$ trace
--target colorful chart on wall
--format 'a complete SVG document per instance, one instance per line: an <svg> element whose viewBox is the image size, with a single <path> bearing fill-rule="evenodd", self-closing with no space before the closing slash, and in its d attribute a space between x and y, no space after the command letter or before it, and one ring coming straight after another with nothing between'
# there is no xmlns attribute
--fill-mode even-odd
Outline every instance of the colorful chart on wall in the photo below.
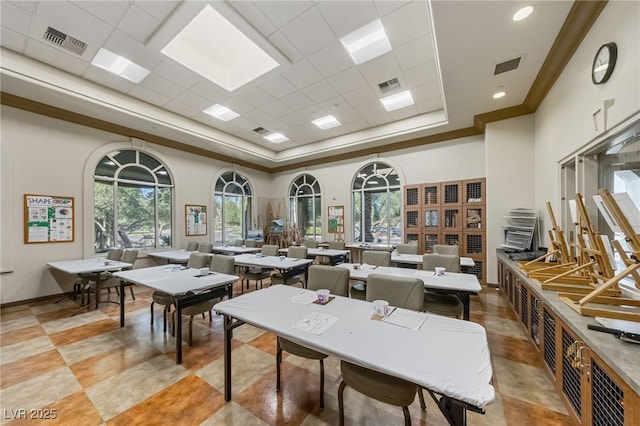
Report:
<svg viewBox="0 0 640 426"><path fill-rule="evenodd" d="M202 205L185 205L186 236L207 235L207 219L206 206Z"/></svg>
<svg viewBox="0 0 640 426"><path fill-rule="evenodd" d="M66 242L74 242L74 197L55 196L26 194L24 196L25 227L24 232L24 244L37 243Z"/></svg>
<svg viewBox="0 0 640 426"><path fill-rule="evenodd" d="M344 230L341 229L344 224L344 206L329 206L328 215L328 233L340 233Z"/></svg>

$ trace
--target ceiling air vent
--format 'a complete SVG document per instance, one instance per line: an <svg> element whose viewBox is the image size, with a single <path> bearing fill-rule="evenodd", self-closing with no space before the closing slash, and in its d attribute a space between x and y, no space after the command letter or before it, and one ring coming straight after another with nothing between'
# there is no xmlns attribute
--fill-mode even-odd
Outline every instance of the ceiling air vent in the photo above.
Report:
<svg viewBox="0 0 640 426"><path fill-rule="evenodd" d="M258 127L252 130L252 131L262 136L263 136L269 133L270 132L266 129L262 127Z"/></svg>
<svg viewBox="0 0 640 426"><path fill-rule="evenodd" d="M43 38L48 41L56 45L72 52L78 55L82 55L87 47L86 43L74 38L51 27L48 27L45 33Z"/></svg>
<svg viewBox="0 0 640 426"><path fill-rule="evenodd" d="M387 81L378 84L379 89L382 93L386 93L394 91L398 89L400 89L400 84L397 78L394 78Z"/></svg>
<svg viewBox="0 0 640 426"><path fill-rule="evenodd" d="M518 57L513 59L496 64L495 67L494 75L496 75L513 70L517 69L519 67L522 57Z"/></svg>

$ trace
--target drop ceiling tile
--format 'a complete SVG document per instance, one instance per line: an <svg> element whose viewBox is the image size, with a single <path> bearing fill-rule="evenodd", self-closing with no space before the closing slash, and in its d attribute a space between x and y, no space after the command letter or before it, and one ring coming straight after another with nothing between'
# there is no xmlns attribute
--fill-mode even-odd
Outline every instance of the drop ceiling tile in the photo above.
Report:
<svg viewBox="0 0 640 426"><path fill-rule="evenodd" d="M309 55L328 45L336 39L335 36L322 17L316 8L311 8L284 26L281 31L294 46L304 55Z"/></svg>
<svg viewBox="0 0 640 426"><path fill-rule="evenodd" d="M83 75L91 65L78 56L46 43L31 39L27 39L27 44L25 50L25 55L55 67L76 75Z"/></svg>
<svg viewBox="0 0 640 426"><path fill-rule="evenodd" d="M369 127L368 123L363 119L361 118L356 119L356 120L345 123L344 122L344 127L350 132L354 132L363 130Z"/></svg>
<svg viewBox="0 0 640 426"><path fill-rule="evenodd" d="M300 52L282 32L278 31L271 34L267 39L288 58L291 63L295 63L304 58L304 57Z"/></svg>
<svg viewBox="0 0 640 426"><path fill-rule="evenodd" d="M21 8L31 13L35 12L37 4L38 4L38 0L22 0L18 1L11 1L11 3L14 3Z"/></svg>
<svg viewBox="0 0 640 426"><path fill-rule="evenodd" d="M274 98L263 90L258 87L245 86L247 87L242 89L240 93L239 91L239 96L245 101L257 107L263 106L275 100Z"/></svg>
<svg viewBox="0 0 640 426"><path fill-rule="evenodd" d="M262 0L253 2L266 16L276 27L281 27L300 15L313 6L312 1L263 1Z"/></svg>
<svg viewBox="0 0 640 426"><path fill-rule="evenodd" d="M6 48L22 53L26 46L27 39L24 35L11 30L3 26L0 30L0 45Z"/></svg>
<svg viewBox="0 0 640 426"><path fill-rule="evenodd" d="M328 82L324 81L320 81L301 90L315 102L320 102L334 97L339 95Z"/></svg>
<svg viewBox="0 0 640 426"><path fill-rule="evenodd" d="M392 0L390 1L374 1L374 5L379 15L380 16L384 16L401 7L410 2L406 0Z"/></svg>
<svg viewBox="0 0 640 426"><path fill-rule="evenodd" d="M291 127L282 122L278 120L275 120L271 119L273 120L267 121L262 126L266 128L273 132L276 132L281 133L288 137L289 137L288 132L289 128Z"/></svg>
<svg viewBox="0 0 640 426"><path fill-rule="evenodd" d="M399 46L417 38L425 35L430 32L428 24L430 22L427 10L427 2L419 1L414 1L399 8L382 18L383 25L386 33L393 47Z"/></svg>
<svg viewBox="0 0 640 426"><path fill-rule="evenodd" d="M351 109L351 105L346 101L344 97L340 96L337 96L317 103L323 109L329 113L332 114Z"/></svg>
<svg viewBox="0 0 640 426"><path fill-rule="evenodd" d="M360 72L357 68L353 67L328 78L327 80L338 92L342 93L364 86L368 84Z"/></svg>
<svg viewBox="0 0 640 426"><path fill-rule="evenodd" d="M369 116L364 117L364 119L371 127L380 126L388 123L392 121L392 120L389 114L385 112L384 114L371 115Z"/></svg>
<svg viewBox="0 0 640 426"><path fill-rule="evenodd" d="M282 72L282 76L299 89L301 89L322 80L322 75L313 67L309 61L305 59L298 62L289 69Z"/></svg>
<svg viewBox="0 0 640 426"><path fill-rule="evenodd" d="M280 117L279 119L289 128L298 126L308 121L307 119L298 113L297 112L293 112L293 113Z"/></svg>
<svg viewBox="0 0 640 426"><path fill-rule="evenodd" d="M425 35L393 49L399 66L403 69L407 69L434 60L433 47L432 40L430 35Z"/></svg>
<svg viewBox="0 0 640 426"><path fill-rule="evenodd" d="M73 4L79 7L105 22L111 25L117 25L117 24L130 6L132 6L130 2L117 1L113 2L105 1L73 1Z"/></svg>
<svg viewBox="0 0 640 426"><path fill-rule="evenodd" d="M373 21L378 17L377 12L371 1L333 1L319 2L317 7L325 20L336 36L339 38Z"/></svg>
<svg viewBox="0 0 640 426"><path fill-rule="evenodd" d="M428 99L421 101L416 102L415 107L419 114L422 114L440 110L442 109L442 102L440 98L436 97L437 98Z"/></svg>
<svg viewBox="0 0 640 426"><path fill-rule="evenodd" d="M363 104L358 106L359 107L354 108L362 117L366 119L370 116L374 116L382 114L388 114L379 100Z"/></svg>
<svg viewBox="0 0 640 426"><path fill-rule="evenodd" d="M230 97L225 99L220 100L220 104L229 108L235 112L241 115L248 111L249 111L255 108L252 104L250 104L242 99L238 97Z"/></svg>
<svg viewBox="0 0 640 426"><path fill-rule="evenodd" d="M169 80L155 73L151 73L143 80L138 85L162 95L170 99L172 99L178 96L185 91L185 88L181 87Z"/></svg>
<svg viewBox="0 0 640 426"><path fill-rule="evenodd" d="M276 100L261 107L266 111L274 118L278 118L291 113L293 111L288 107L282 103Z"/></svg>
<svg viewBox="0 0 640 426"><path fill-rule="evenodd" d="M306 119L306 121L310 122L310 121L327 114L327 112L323 110L325 109L320 108L316 105L315 105L299 110L298 113Z"/></svg>
<svg viewBox="0 0 640 426"><path fill-rule="evenodd" d="M314 67L325 77L329 77L340 72L348 69L354 67L354 64L343 45L339 42L334 42L315 53L309 56L309 60Z"/></svg>
<svg viewBox="0 0 640 426"><path fill-rule="evenodd" d="M126 13L125 15L118 25L117 28L144 44L147 40L158 28L161 22L154 17L135 5L132 5Z"/></svg>
<svg viewBox="0 0 640 426"><path fill-rule="evenodd" d="M406 107L395 110L388 113L394 121L396 120L400 120L414 116L418 113L416 108L415 105L411 105Z"/></svg>
<svg viewBox="0 0 640 426"><path fill-rule="evenodd" d="M273 116L272 116L262 109L257 108L243 114L243 116L252 121L259 124L257 125L266 127L266 123L273 120ZM267 130L272 130L271 128Z"/></svg>
<svg viewBox="0 0 640 426"><path fill-rule="evenodd" d="M132 82L116 75L100 68L90 65L82 75L85 78L94 82L102 85L109 89L115 90L124 93L128 93L136 84Z"/></svg>
<svg viewBox="0 0 640 426"><path fill-rule="evenodd" d="M276 98L280 98L289 94L296 91L296 87L288 81L288 80L277 74L275 74L271 77L265 80L267 81L262 81L257 85L272 96Z"/></svg>
<svg viewBox="0 0 640 426"><path fill-rule="evenodd" d="M273 23L256 5L256 4L250 1L232 1L228 4L234 9L248 22L264 36L268 36L277 30L277 28Z"/></svg>
<svg viewBox="0 0 640 426"><path fill-rule="evenodd" d="M427 99L431 99L437 97L441 97L441 90L440 86L437 82L433 81L431 82L417 87L413 87L411 90L412 97L416 102Z"/></svg>
<svg viewBox="0 0 640 426"><path fill-rule="evenodd" d="M201 113L202 109L195 108L180 101L181 100L174 99L167 103L164 108L177 114L183 116L187 117L191 117Z"/></svg>
<svg viewBox="0 0 640 426"><path fill-rule="evenodd" d="M184 88L188 88L192 87L203 79L201 76L180 64L162 55L160 55L164 60L153 69L153 73L170 80Z"/></svg>
<svg viewBox="0 0 640 426"><path fill-rule="evenodd" d="M155 18L161 22L165 20L176 8L181 2L180 0L162 0L160 1L137 1L136 5Z"/></svg>
<svg viewBox="0 0 640 426"><path fill-rule="evenodd" d="M154 90L148 88L141 85L135 85L128 93L128 94L137 98L153 105L161 106L169 102L171 98Z"/></svg>
<svg viewBox="0 0 640 426"><path fill-rule="evenodd" d="M192 86L189 90L200 95L213 103L217 103L219 99L224 99L228 96L228 92L224 89L206 79L201 79L199 82Z"/></svg>
<svg viewBox="0 0 640 426"><path fill-rule="evenodd" d="M394 55L392 51L388 53L366 62L360 65L359 68L364 78L371 86L376 87L380 83L387 81L394 78L402 78L401 72Z"/></svg>
<svg viewBox="0 0 640 426"><path fill-rule="evenodd" d="M105 48L132 61L145 68L152 70L162 62L162 57L155 52L146 49L142 43L130 36L119 30L115 30L104 45Z"/></svg>
<svg viewBox="0 0 640 426"><path fill-rule="evenodd" d="M196 110L198 112L200 112L210 106L211 106L211 102L207 99L203 97L198 93L188 90L181 93L181 94L174 98L174 100L188 106L189 107Z"/></svg>
<svg viewBox="0 0 640 426"><path fill-rule="evenodd" d="M0 14L2 26L3 28L7 28L13 31L24 35L28 34L31 18L31 14L27 11L19 7L15 4L5 1L0 2ZM0 40L4 46L5 45L4 40Z"/></svg>
<svg viewBox="0 0 640 426"><path fill-rule="evenodd" d="M333 114L343 125L350 122L358 120L361 118L359 112L352 108L343 109Z"/></svg>
<svg viewBox="0 0 640 426"><path fill-rule="evenodd" d="M352 107L356 107L370 102L376 101L380 96L375 93L369 86L364 86L357 89L344 93L343 96Z"/></svg>
<svg viewBox="0 0 640 426"><path fill-rule="evenodd" d="M313 104L313 103L302 91L297 91L292 93L281 98L280 101L286 105L290 108L295 111L305 108Z"/></svg>
<svg viewBox="0 0 640 426"><path fill-rule="evenodd" d="M404 71L405 82L409 88L418 86L429 83L431 81L437 80L437 71L434 60L429 62Z"/></svg>
<svg viewBox="0 0 640 426"><path fill-rule="evenodd" d="M250 136L255 135L251 130L260 126L258 123L250 119L243 115L238 117L228 123L232 123L234 127L242 131L251 132L251 135L247 134L246 136Z"/></svg>

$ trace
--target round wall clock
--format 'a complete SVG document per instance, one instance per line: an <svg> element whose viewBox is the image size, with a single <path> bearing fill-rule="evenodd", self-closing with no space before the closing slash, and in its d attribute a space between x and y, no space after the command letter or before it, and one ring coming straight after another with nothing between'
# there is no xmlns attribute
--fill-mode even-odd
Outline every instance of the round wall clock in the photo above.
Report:
<svg viewBox="0 0 640 426"><path fill-rule="evenodd" d="M593 84L604 84L610 77L615 67L617 56L617 46L615 42L611 42L601 46L596 53L592 66L591 74Z"/></svg>

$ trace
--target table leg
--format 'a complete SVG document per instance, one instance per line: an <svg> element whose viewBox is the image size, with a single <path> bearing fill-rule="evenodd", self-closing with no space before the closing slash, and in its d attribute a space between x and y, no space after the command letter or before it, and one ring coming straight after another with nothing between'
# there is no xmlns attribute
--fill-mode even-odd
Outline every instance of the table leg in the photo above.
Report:
<svg viewBox="0 0 640 426"><path fill-rule="evenodd" d="M224 378L225 396L225 401L228 402L231 400L232 389L231 388L231 333L231 321L232 323L231 317L225 314L223 317L224 337L224 370L225 374Z"/></svg>
<svg viewBox="0 0 640 426"><path fill-rule="evenodd" d="M125 302L125 281L121 279L120 284L120 327L124 327L125 325L125 307L124 309Z"/></svg>
<svg viewBox="0 0 640 426"><path fill-rule="evenodd" d="M179 297L175 299L176 311L175 313L176 317L176 324L174 325L176 328L176 364L182 364L182 305Z"/></svg>
<svg viewBox="0 0 640 426"><path fill-rule="evenodd" d="M460 291L459 296L463 304L463 319L468 321L469 319L470 321L470 296L469 292L461 292Z"/></svg>
<svg viewBox="0 0 640 426"><path fill-rule="evenodd" d="M99 309L100 298L101 290L101 274L99 271L96 275L96 286L95 305L95 310Z"/></svg>

